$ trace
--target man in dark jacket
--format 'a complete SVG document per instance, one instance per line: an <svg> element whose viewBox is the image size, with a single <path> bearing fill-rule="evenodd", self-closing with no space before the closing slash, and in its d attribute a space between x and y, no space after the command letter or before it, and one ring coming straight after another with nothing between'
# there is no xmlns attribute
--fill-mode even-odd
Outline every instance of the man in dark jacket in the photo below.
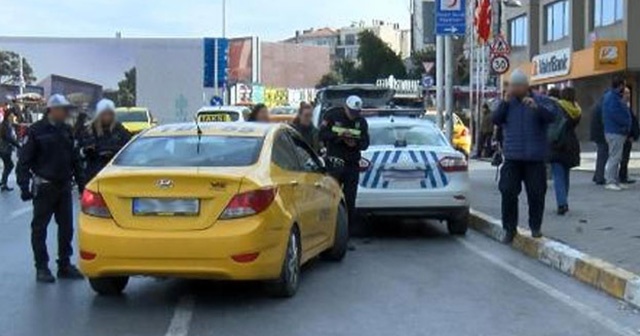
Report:
<svg viewBox="0 0 640 336"><path fill-rule="evenodd" d="M84 180L80 163L80 158L75 145L71 127L65 123L72 106L64 96L55 94L51 96L47 104L47 112L43 119L31 125L27 133L27 140L20 152L17 168L17 178L21 191L22 201L33 201L33 219L31 223L31 241L34 255L37 282L52 283L56 281L48 267L49 257L46 244L47 227L53 215L58 225L58 278L73 279L82 279L83 277L76 267L71 263L73 230L72 180L75 180L80 192L84 189Z"/></svg>
<svg viewBox="0 0 640 336"><path fill-rule="evenodd" d="M606 163L608 159L608 154L609 150L604 133L603 112L602 100L599 100L592 110L592 117L590 127L590 140L596 144L597 148L596 169L592 181L598 185L603 185L606 183L604 175Z"/></svg>
<svg viewBox="0 0 640 336"><path fill-rule="evenodd" d="M622 159L620 165L619 175L620 183L627 185L630 184L634 184L636 181L629 178L628 167L632 150L633 144L635 142L640 138L640 125L638 119L636 115L631 108L631 90L628 86L624 92L623 99L626 104L630 107L631 117L632 122L630 135L628 140L625 143L623 148Z"/></svg>
<svg viewBox="0 0 640 336"><path fill-rule="evenodd" d="M369 147L369 141L368 122L360 115L363 105L362 100L356 96L350 96L347 100L344 108L338 108L327 111L320 128L320 138L326 147L328 162L332 176L336 178L342 185L350 221L350 228L353 232L355 225L355 204L357 193L359 177L359 165L361 158L361 152Z"/></svg>
<svg viewBox="0 0 640 336"><path fill-rule="evenodd" d="M502 195L502 215L503 227L505 231L504 242L510 244L517 234L519 198L523 182L526 189L529 206L529 224L533 237L537 238L541 237L541 228L545 206L545 198L547 187L545 161L548 155L547 129L549 124L554 121L557 114L557 105L548 98L532 93L530 89L527 75L520 70L516 70L511 74L510 85L510 99L502 102L494 112L493 117L494 123L502 128L503 136L503 152L505 160L501 170L499 187Z"/></svg>
<svg viewBox="0 0 640 336"><path fill-rule="evenodd" d="M611 89L605 95L603 101L603 120L605 136L609 149L609 153L607 163L605 168L606 190L619 191L627 188L620 184L619 175L620 166L624 145L628 140L631 134L632 122L631 111L629 107L623 100L623 94L626 87L626 80L621 77L617 77L613 80Z"/></svg>

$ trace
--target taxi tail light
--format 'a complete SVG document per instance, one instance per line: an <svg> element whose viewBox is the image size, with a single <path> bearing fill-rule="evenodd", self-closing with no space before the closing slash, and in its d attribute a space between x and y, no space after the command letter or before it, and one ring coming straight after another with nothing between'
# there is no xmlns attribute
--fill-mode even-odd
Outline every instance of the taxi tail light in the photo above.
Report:
<svg viewBox="0 0 640 336"><path fill-rule="evenodd" d="M112 218L111 214L104 199L100 193L95 192L85 189L83 192L81 199L81 208L83 213L90 216L104 218Z"/></svg>
<svg viewBox="0 0 640 336"><path fill-rule="evenodd" d="M242 193L235 195L228 204L224 211L223 211L219 219L232 219L252 216L260 213L267 209L273 202L277 193L277 188L265 188Z"/></svg>
<svg viewBox="0 0 640 336"><path fill-rule="evenodd" d="M461 157L443 157L439 162L441 169L445 172L464 172L468 171L468 164L467 160Z"/></svg>

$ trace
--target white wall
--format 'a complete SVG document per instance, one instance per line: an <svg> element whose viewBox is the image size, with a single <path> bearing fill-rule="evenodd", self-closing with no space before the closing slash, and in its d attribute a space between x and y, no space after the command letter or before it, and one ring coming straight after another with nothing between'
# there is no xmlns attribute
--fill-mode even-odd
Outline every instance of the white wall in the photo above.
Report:
<svg viewBox="0 0 640 336"><path fill-rule="evenodd" d="M154 115L161 123L187 121L192 121L196 111L203 106L203 39L148 39L141 42L136 50L137 82L137 105L149 107ZM207 89L206 96L204 101L208 102L213 93L213 89Z"/></svg>

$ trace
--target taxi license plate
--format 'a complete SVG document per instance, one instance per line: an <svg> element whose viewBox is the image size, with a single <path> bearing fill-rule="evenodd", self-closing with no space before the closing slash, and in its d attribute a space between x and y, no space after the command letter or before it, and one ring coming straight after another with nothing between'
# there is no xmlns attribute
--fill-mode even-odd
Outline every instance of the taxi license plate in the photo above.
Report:
<svg viewBox="0 0 640 336"><path fill-rule="evenodd" d="M211 114L209 115L202 115L198 117L200 122L227 122L231 121L230 115L226 114Z"/></svg>
<svg viewBox="0 0 640 336"><path fill-rule="evenodd" d="M135 198L132 203L133 213L136 216L197 216L199 213L199 209L200 203L198 199L163 199L141 198Z"/></svg>

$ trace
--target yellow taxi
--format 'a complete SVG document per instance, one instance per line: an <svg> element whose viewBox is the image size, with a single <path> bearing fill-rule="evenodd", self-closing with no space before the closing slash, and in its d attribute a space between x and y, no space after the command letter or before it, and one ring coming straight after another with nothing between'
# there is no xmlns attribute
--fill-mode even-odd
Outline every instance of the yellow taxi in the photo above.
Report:
<svg viewBox="0 0 640 336"><path fill-rule="evenodd" d="M298 287L301 265L319 255L338 262L346 255L348 235L348 220L340 185L326 173L323 162L293 129L283 124L224 123L162 125L143 132L123 149L114 159L86 188L82 196L79 230L80 268L97 294L116 295L123 291L130 276L139 275L170 277L231 280L264 280L273 296L292 297Z"/></svg>
<svg viewBox="0 0 640 336"><path fill-rule="evenodd" d="M472 137L468 128L457 114L454 113L454 128L452 144L455 149L460 152L464 154L468 157L470 156L472 144ZM436 122L437 115L435 111L428 111L425 115L426 118L434 122Z"/></svg>
<svg viewBox="0 0 640 336"><path fill-rule="evenodd" d="M137 134L144 130L148 129L155 126L156 122L148 109L143 107L122 107L116 109L116 118L129 132L133 134Z"/></svg>

